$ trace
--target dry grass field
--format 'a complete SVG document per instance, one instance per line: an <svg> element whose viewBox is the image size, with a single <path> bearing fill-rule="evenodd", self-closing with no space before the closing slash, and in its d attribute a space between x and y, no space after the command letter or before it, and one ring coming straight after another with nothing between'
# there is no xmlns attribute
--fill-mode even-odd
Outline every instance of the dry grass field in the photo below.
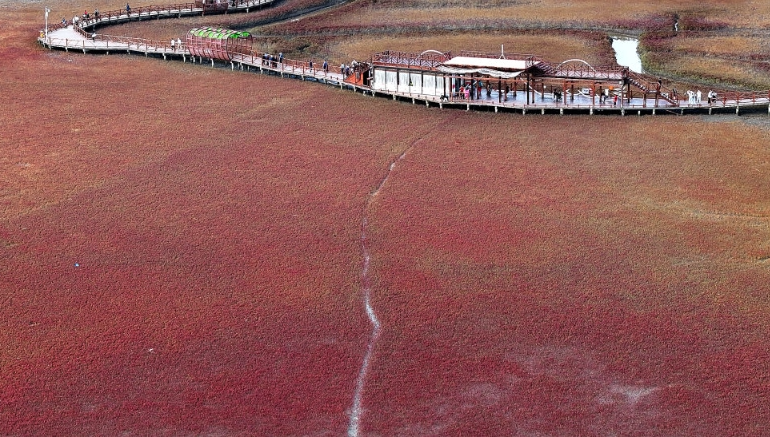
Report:
<svg viewBox="0 0 770 437"><path fill-rule="evenodd" d="M651 35L643 39L642 44L646 51L643 58L648 68L679 78L693 79L718 85L730 85L764 90L770 88L770 36L765 30L757 29L734 30L728 29L704 31L688 31L676 35L670 32L659 35Z"/></svg>
<svg viewBox="0 0 770 437"><path fill-rule="evenodd" d="M622 1L610 4L602 0L575 0L571 1L549 0L522 1L516 0L484 0L476 2L462 2L454 0L368 0L363 2L355 2L347 8L356 12L351 14L347 13L328 14L325 19L316 20L316 25L323 27L358 27L377 28L387 26L406 26L429 22L448 23L453 26L474 23L504 23L526 25L538 24L560 27L580 26L604 27L624 23L644 23L655 17L671 17L678 15L684 19L692 16L700 21L726 23L733 27L763 28L770 24L770 5L760 0L703 1L689 0L667 0L651 2Z"/></svg>
<svg viewBox="0 0 770 437"><path fill-rule="evenodd" d="M40 4L0 1L0 96L0 303L0 435L341 435L347 432L354 389L372 329L362 303L362 220L366 216L373 306L382 324L363 390L360 435L759 436L770 434L770 298L770 123L766 115L696 117L528 116L444 110L372 98L312 83L127 55L87 55L44 50L33 41L43 22ZM607 41L591 32L545 34L542 30L470 33L409 36L413 30L367 34L346 42L340 33L318 36L329 22L378 27L360 19L378 8L402 9L407 18L435 9L451 21L460 3L400 5L354 3L295 26L305 39L345 60L375 49L445 48L496 51L501 43L517 51L607 59ZM608 22L614 18L595 2L479 3L478 13L517 9L517 17L554 21ZM686 8L723 11L730 25L762 25L765 3L663 2L640 6L630 2L615 9L637 20ZM52 2L56 14L111 7L111 3ZM154 37L174 36L184 26L161 20ZM154 22L115 27L143 37Z"/></svg>

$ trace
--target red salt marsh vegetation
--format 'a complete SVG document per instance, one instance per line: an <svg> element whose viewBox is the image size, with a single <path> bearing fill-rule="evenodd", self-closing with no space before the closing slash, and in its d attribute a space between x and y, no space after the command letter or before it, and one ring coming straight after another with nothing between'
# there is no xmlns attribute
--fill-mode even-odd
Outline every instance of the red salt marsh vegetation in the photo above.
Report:
<svg viewBox="0 0 770 437"><path fill-rule="evenodd" d="M179 66L155 70L153 62L129 57L126 62L150 62L142 71L144 80L130 85L139 95L156 96L167 85L179 101L160 110L158 104L138 99L128 102L117 93L104 95L94 112L107 115L111 108L132 108L132 112L107 118L91 130L55 141L60 162L50 163L43 143L17 153L29 166L7 166L22 179L26 170L57 176L64 196L45 188L54 182L26 187L24 201L40 203L4 219L3 284L4 432L54 433L181 432L245 432L280 434L345 431L348 408L367 332L358 297L360 262L358 235L362 202L392 152L411 137L392 133L407 125L374 121L371 103L334 89L296 89L296 83L238 73L228 77L233 90L249 90L236 99L222 94L210 75L224 73ZM366 134L340 128L333 114L372 127ZM211 108L226 108L228 116L211 125L195 121L210 119ZM368 135L380 133L393 141L371 148ZM83 179L97 179L84 185L66 170L73 165ZM295 120L314 120L312 130L294 127ZM170 86L165 78L170 72L186 81ZM144 140L124 137L125 132L144 132ZM320 110L328 111L329 117L313 117ZM384 110L390 102L374 102ZM78 79L91 82L85 71Z"/></svg>
<svg viewBox="0 0 770 437"><path fill-rule="evenodd" d="M31 40L40 28L41 13L30 5L4 6L0 50L0 92L7 100L0 108L0 297L3 303L0 324L0 435L119 434L344 435L357 377L371 331L361 300L361 220L367 216L373 305L382 324L363 391L362 435L766 435L770 427L768 368L768 259L770 255L770 131L766 117L561 117L443 111L357 95L309 83L129 56L95 56L42 50ZM389 164L407 150L367 209L367 198L388 173Z"/></svg>
<svg viewBox="0 0 770 437"><path fill-rule="evenodd" d="M768 213L768 179L762 176L768 165L767 133L732 123L704 125L695 120L580 119L581 132L574 132L575 120L546 118L487 119L480 113L457 120L451 137L438 133L420 141L399 166L373 209L372 253L378 285L375 300L384 327L368 395L371 414L367 430L374 435L528 435L763 435L768 429L770 413L766 406L768 365L767 289ZM727 155L721 138L741 136ZM656 132L671 140L665 147L655 140Z"/></svg>

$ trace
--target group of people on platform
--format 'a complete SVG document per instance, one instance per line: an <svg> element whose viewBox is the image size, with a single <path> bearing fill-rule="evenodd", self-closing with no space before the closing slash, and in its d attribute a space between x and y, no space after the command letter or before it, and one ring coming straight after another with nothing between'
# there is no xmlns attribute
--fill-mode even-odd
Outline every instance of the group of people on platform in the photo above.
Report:
<svg viewBox="0 0 770 437"><path fill-rule="evenodd" d="M264 53L262 56L262 65L267 67L276 68L279 64L283 64L284 55L281 51L277 56L269 53Z"/></svg>
<svg viewBox="0 0 770 437"><path fill-rule="evenodd" d="M355 60L354 60L349 64L344 64L344 63L340 65L340 73L345 77L349 76L360 69L360 64Z"/></svg>
<svg viewBox="0 0 770 437"><path fill-rule="evenodd" d="M602 105L611 101L613 106L617 106L618 99L619 97L617 93L614 93L612 87L608 88L604 88L603 91L600 87L600 104Z"/></svg>
<svg viewBox="0 0 770 437"><path fill-rule="evenodd" d="M702 102L702 94L701 90L693 91L689 89L686 93L688 97L688 103L691 105L700 105ZM717 102L717 94L714 90L709 90L707 94L707 103L710 105Z"/></svg>
<svg viewBox="0 0 770 437"><path fill-rule="evenodd" d="M87 22L93 18L94 20L98 20L100 16L99 10L95 9L92 16L86 9L81 16L74 16L71 22L73 26L84 26ZM66 18L62 18L61 22L62 26L66 26L67 22Z"/></svg>
<svg viewBox="0 0 770 437"><path fill-rule="evenodd" d="M284 55L281 51L276 55L265 52L262 56L262 65L271 68L279 68L284 62ZM346 77L360 70L362 64L354 60L349 64L342 63L339 68L340 74ZM311 72L323 71L327 74L330 70L330 66L328 60L323 60L320 70L317 67L312 58L306 62L307 69Z"/></svg>
<svg viewBox="0 0 770 437"><path fill-rule="evenodd" d="M689 105L702 105L702 100L703 94L701 90L691 91L693 90L689 90L684 93L688 96L687 101ZM710 89L706 95L707 99L707 104L711 105L718 102L718 93ZM673 88L671 95L674 100L678 100L678 94L676 88ZM659 86L658 89L659 92Z"/></svg>
<svg viewBox="0 0 770 437"><path fill-rule="evenodd" d="M461 99L465 100L482 99L482 91L486 90L486 97L491 99L492 91L492 86L490 80L485 83L481 80L475 80L465 81L458 80L455 84L455 94ZM509 91L507 84L506 86L506 98Z"/></svg>
<svg viewBox="0 0 770 437"><path fill-rule="evenodd" d="M513 92L514 99L516 95L516 87L507 82L500 84L493 85L491 80L484 81L479 79L467 81L463 80L458 80L455 84L455 91L454 96L463 100L483 99L484 94L488 100L492 97L493 91L498 91L501 101L508 101L509 95ZM552 91L552 98L556 101L560 101L563 95L562 90L556 89ZM496 90L499 85L500 89Z"/></svg>

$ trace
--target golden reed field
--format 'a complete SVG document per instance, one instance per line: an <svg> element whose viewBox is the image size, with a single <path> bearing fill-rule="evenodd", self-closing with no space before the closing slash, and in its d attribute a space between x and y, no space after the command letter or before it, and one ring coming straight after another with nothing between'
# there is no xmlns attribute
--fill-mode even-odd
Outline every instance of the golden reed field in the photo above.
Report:
<svg viewBox="0 0 770 437"><path fill-rule="evenodd" d="M0 435L561 436L762 436L770 434L770 123L767 113L737 116L545 116L440 110L364 96L314 83L129 55L89 55L45 50L34 40L43 25L43 2L0 0L0 309ZM602 63L613 60L603 28L639 33L659 58L655 68L674 80L701 78L729 83L730 71L703 78L688 56L751 61L733 85L768 83L761 73L770 5L759 1L637 2L481 1L473 6L454 1L353 1L296 21L256 28L263 46L300 56L327 56L339 63L382 49L499 50L500 45L550 58L579 57ZM259 13L134 23L102 29L105 33L167 38L200 24L246 27L313 2L289 0ZM53 21L89 10L121 8L114 3L51 0ZM674 37L661 34L675 16L693 29ZM729 48L738 39L760 42Z"/></svg>

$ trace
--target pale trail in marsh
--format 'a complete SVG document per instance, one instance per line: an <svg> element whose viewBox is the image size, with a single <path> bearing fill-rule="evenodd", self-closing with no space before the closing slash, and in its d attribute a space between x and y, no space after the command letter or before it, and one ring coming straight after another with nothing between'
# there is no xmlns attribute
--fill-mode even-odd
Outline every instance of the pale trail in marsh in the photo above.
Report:
<svg viewBox="0 0 770 437"><path fill-rule="evenodd" d="M351 408L350 419L348 430L348 437L358 437L361 418L363 412L362 397L368 369L375 346L380 334L381 326L371 303L371 277L369 273L370 263L370 252L367 237L367 229L368 225L367 212L373 201L387 181L398 162L404 158L408 151L414 144L413 142L408 148L391 163L386 174L377 187L368 197L364 208L360 241L362 246L363 260L362 279L363 297L366 314L373 328L371 333L362 365L359 372L353 398L353 404Z"/></svg>

